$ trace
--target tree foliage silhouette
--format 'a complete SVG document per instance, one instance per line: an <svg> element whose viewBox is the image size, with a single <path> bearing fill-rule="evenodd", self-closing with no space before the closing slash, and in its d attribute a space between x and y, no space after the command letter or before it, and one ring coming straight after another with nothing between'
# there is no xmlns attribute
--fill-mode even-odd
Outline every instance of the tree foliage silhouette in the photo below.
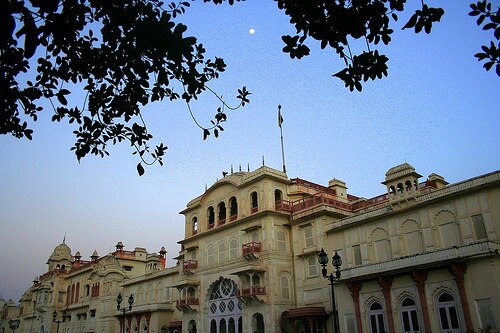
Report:
<svg viewBox="0 0 500 333"><path fill-rule="evenodd" d="M48 99L54 111L52 121L59 122L65 120L77 127L74 131L77 140L72 148L79 160L89 154L108 156L107 145L128 141L140 158L137 170L141 176L144 172L143 164L162 163L167 147L161 143L150 149L149 142L153 137L147 128L141 110L146 104L157 101L183 99L191 113L190 102L206 91L216 95L222 105L216 110L210 126L203 126L193 117L194 121L202 130L204 140L212 133L216 138L223 129L221 125L228 118L225 110L239 108L248 103L250 92L244 87L237 91L238 106L232 107L207 85L210 80L217 79L227 66L221 58L206 59L204 46L194 36L186 36L187 27L181 23L175 23L173 19L184 13L191 6L187 0L165 4L158 0L0 0L0 133L31 139L33 132L27 121L36 121L43 101ZM342 80L348 89L361 91L363 82L386 77L388 57L375 48L380 44L390 44L393 31L391 27L405 9L406 0L274 0L289 17L296 30L296 35L281 36L285 45L283 51L293 58L299 59L309 54L310 49L305 43L308 38L320 43L321 48L332 47L346 66L332 76ZM496 41L485 47L476 56L488 71L496 65L496 73L500 76L500 61L498 41L500 34L498 8L495 12L488 1L484 0L471 5L470 15L478 16L477 24L485 30L493 30ZM444 13L443 9L430 7L423 2L402 29L430 33L434 23L439 22ZM359 40L367 47L358 55L352 51L350 44ZM73 102L72 93L77 90L86 92L84 101ZM242 0L203 0L217 5L226 2L232 5ZM32 79L26 80L26 74L30 69L36 72Z"/></svg>

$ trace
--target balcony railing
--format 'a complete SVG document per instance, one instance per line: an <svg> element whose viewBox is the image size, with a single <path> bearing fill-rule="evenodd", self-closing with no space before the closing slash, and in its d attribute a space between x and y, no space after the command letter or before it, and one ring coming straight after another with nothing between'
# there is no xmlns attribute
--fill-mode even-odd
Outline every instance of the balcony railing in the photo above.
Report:
<svg viewBox="0 0 500 333"><path fill-rule="evenodd" d="M226 220L224 217L223 219L219 219L218 224L219 225L224 225L226 221Z"/></svg>
<svg viewBox="0 0 500 333"><path fill-rule="evenodd" d="M189 298L176 300L176 306L178 307L182 307L194 305L199 305L199 298L194 298L193 297Z"/></svg>
<svg viewBox="0 0 500 333"><path fill-rule="evenodd" d="M342 278L352 278L356 277L377 275L383 272L402 271L408 271L420 267L424 267L431 264L443 264L455 260L464 260L470 257L491 255L498 252L500 248L500 244L489 241L484 241L471 244L432 251L419 254L396 258L388 261L364 265L350 268L342 270Z"/></svg>
<svg viewBox="0 0 500 333"><path fill-rule="evenodd" d="M259 211L258 207L251 207L250 213L253 214L258 212Z"/></svg>
<svg viewBox="0 0 500 333"><path fill-rule="evenodd" d="M247 255L255 254L256 253L261 252L261 242L256 241L252 241L252 242L245 244L242 245L242 252L244 256Z"/></svg>
<svg viewBox="0 0 500 333"><path fill-rule="evenodd" d="M266 290L265 286L256 286L248 288L243 288L237 292L237 296L241 297L259 295L266 295Z"/></svg>
<svg viewBox="0 0 500 333"><path fill-rule="evenodd" d="M307 198L295 201L291 203L291 208L292 212L296 212L304 209L313 207L318 205L323 204L346 210L351 210L352 208L350 204L329 198L325 194L321 193Z"/></svg>
<svg viewBox="0 0 500 333"><path fill-rule="evenodd" d="M193 259L191 259L183 262L183 270L185 271L192 270L198 268L198 261Z"/></svg>
<svg viewBox="0 0 500 333"><path fill-rule="evenodd" d="M238 217L236 213L235 215L231 215L230 218L230 222L232 222L238 219L236 218Z"/></svg>
<svg viewBox="0 0 500 333"><path fill-rule="evenodd" d="M213 223L209 224L208 225L208 229L213 229L215 224Z"/></svg>
<svg viewBox="0 0 500 333"><path fill-rule="evenodd" d="M289 201L281 200L277 200L279 201L275 201L275 209L278 211L284 211L291 212L292 210L292 205Z"/></svg>

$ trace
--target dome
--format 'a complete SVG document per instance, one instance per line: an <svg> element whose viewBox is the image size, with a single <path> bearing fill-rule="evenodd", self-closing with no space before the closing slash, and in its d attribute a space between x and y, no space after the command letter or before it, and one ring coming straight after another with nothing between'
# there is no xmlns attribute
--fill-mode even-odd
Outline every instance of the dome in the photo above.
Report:
<svg viewBox="0 0 500 333"><path fill-rule="evenodd" d="M385 182L382 183L385 184L390 181L398 179L412 175L411 176L418 178L423 177L415 171L415 168L408 163L404 163L391 168L386 172L385 177Z"/></svg>
<svg viewBox="0 0 500 333"><path fill-rule="evenodd" d="M408 173L415 172L415 168L408 163L404 163L391 168L387 171L385 175L386 177L395 175L399 173Z"/></svg>
<svg viewBox="0 0 500 333"><path fill-rule="evenodd" d="M71 257L71 250L64 242L56 246L49 260L55 260L70 259Z"/></svg>

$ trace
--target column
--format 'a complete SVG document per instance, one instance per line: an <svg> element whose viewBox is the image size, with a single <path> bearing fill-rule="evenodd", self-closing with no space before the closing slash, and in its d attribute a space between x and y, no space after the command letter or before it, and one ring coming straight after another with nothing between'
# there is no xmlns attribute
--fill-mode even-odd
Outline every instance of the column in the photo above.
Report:
<svg viewBox="0 0 500 333"><path fill-rule="evenodd" d="M392 306L391 300L390 297L390 290L392 283L393 279L392 277L384 276L380 276L377 280L379 284L382 288L383 295L385 300L385 304L387 312L387 317L389 328L389 332L392 333L396 333L394 325Z"/></svg>
<svg viewBox="0 0 500 333"><path fill-rule="evenodd" d="M425 332L428 333L432 333L430 323L430 319L428 309L427 300L425 294L425 282L429 272L421 270L416 270L409 273L415 283L419 294L420 305L421 305L424 324Z"/></svg>
<svg viewBox="0 0 500 333"><path fill-rule="evenodd" d="M359 294L362 287L362 282L360 281L347 281L347 286L350 291L355 307L355 313L357 325L357 331L358 333L362 333L363 331L361 318L361 314L359 300Z"/></svg>
<svg viewBox="0 0 500 333"><path fill-rule="evenodd" d="M464 318L466 323L466 333L473 333L473 327L468 303L465 289L464 284L464 276L467 269L467 265L464 261L459 263L451 263L448 268L449 272L453 275L458 288L462 306L464 314Z"/></svg>
<svg viewBox="0 0 500 333"><path fill-rule="evenodd" d="M150 325L151 313L149 312L145 314L146 321L147 325L147 333L151 332L150 331Z"/></svg>

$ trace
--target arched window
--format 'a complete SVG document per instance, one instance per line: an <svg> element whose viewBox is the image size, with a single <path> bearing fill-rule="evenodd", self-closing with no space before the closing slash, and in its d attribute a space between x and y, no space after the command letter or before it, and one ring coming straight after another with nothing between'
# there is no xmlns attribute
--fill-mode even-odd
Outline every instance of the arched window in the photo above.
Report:
<svg viewBox="0 0 500 333"><path fill-rule="evenodd" d="M252 242L258 242L259 240L259 233L257 232L253 232L251 238L252 238Z"/></svg>
<svg viewBox="0 0 500 333"><path fill-rule="evenodd" d="M207 264L210 265L214 265L215 263L215 250L213 245L209 245L207 249Z"/></svg>
<svg viewBox="0 0 500 333"><path fill-rule="evenodd" d="M208 229L213 228L215 221L215 215L214 208L211 206L210 206L207 211Z"/></svg>
<svg viewBox="0 0 500 333"><path fill-rule="evenodd" d="M386 231L380 228L376 228L373 232L371 236L373 244L374 252L374 259L379 262L386 261L390 260L392 257L390 243Z"/></svg>
<svg viewBox="0 0 500 333"><path fill-rule="evenodd" d="M456 218L451 212L447 211L441 211L435 218L435 223L438 229L442 248L447 248L460 245L460 239L458 227L456 224Z"/></svg>
<svg viewBox="0 0 500 333"><path fill-rule="evenodd" d="M406 191L410 191L412 188L412 184L410 180L407 180L405 183L405 189Z"/></svg>
<svg viewBox="0 0 500 333"><path fill-rule="evenodd" d="M418 254L424 252L423 242L421 232L419 227L416 221L412 220L407 220L402 224L401 229L402 239L404 244L403 248L404 248L405 255L409 255Z"/></svg>
<svg viewBox="0 0 500 333"><path fill-rule="evenodd" d="M238 206L236 197L231 197L229 201L230 207L230 221L233 221L237 219L238 211Z"/></svg>
<svg viewBox="0 0 500 333"><path fill-rule="evenodd" d="M225 260L225 253L226 249L225 244L224 242L221 242L218 247L218 260L219 264L223 263Z"/></svg>
<svg viewBox="0 0 500 333"><path fill-rule="evenodd" d="M448 293L444 292L438 298L437 305L438 309L438 313L440 325L441 330L446 332L455 333L461 332L458 313L456 303L454 297Z"/></svg>
<svg viewBox="0 0 500 333"><path fill-rule="evenodd" d="M238 257L238 241L235 239L231 239L229 243L229 259L237 259Z"/></svg>
<svg viewBox="0 0 500 333"><path fill-rule="evenodd" d="M289 300L290 298L290 281L288 277L289 276L283 275L280 277L280 281L281 295L282 299Z"/></svg>
<svg viewBox="0 0 500 333"><path fill-rule="evenodd" d="M316 256L311 256L307 258L307 271L308 277L313 277L317 276L317 260Z"/></svg>
<svg viewBox="0 0 500 333"><path fill-rule="evenodd" d="M76 285L75 303L78 303L79 299L79 292L80 288L80 284L79 281Z"/></svg>
<svg viewBox="0 0 500 333"><path fill-rule="evenodd" d="M224 224L226 220L226 206L224 202L220 202L218 205L218 223L220 224Z"/></svg>
<svg viewBox="0 0 500 333"><path fill-rule="evenodd" d="M71 286L68 285L67 290L67 295L66 304L68 305L70 304L71 296Z"/></svg>
<svg viewBox="0 0 500 333"><path fill-rule="evenodd" d="M197 217L193 217L192 219L192 223L191 227L192 229L192 233L193 235L197 234L198 230L198 221Z"/></svg>
<svg viewBox="0 0 500 333"><path fill-rule="evenodd" d="M259 313L257 313L252 316L252 332L259 333L264 333L265 331L265 329L263 315Z"/></svg>
<svg viewBox="0 0 500 333"><path fill-rule="evenodd" d="M376 302L375 302L370 306L369 311L369 313L370 333L386 333L384 315L383 309L380 303Z"/></svg>
<svg viewBox="0 0 500 333"><path fill-rule="evenodd" d="M211 290L208 305L208 318L210 322L210 332L219 333L232 333L236 332L236 322L240 317L241 319L242 311L241 303L237 297L237 286L231 279L222 279L214 284ZM240 326L239 321L237 326Z"/></svg>
<svg viewBox="0 0 500 333"><path fill-rule="evenodd" d="M254 274L252 277L252 287L260 287L261 285L261 279L259 275L258 274Z"/></svg>
<svg viewBox="0 0 500 333"><path fill-rule="evenodd" d="M404 189L403 185L402 183L398 183L397 186L397 192L399 193L403 193Z"/></svg>
<svg viewBox="0 0 500 333"><path fill-rule="evenodd" d="M274 192L275 202L275 207L277 208L281 207L282 202L283 198L282 191L278 189L277 188Z"/></svg>
<svg viewBox="0 0 500 333"><path fill-rule="evenodd" d="M396 194L396 190L394 186L390 186L389 189L389 193L392 195Z"/></svg>
<svg viewBox="0 0 500 333"><path fill-rule="evenodd" d="M74 301L75 291L75 286L76 285L72 284L71 299L71 304L73 304L75 300Z"/></svg>
<svg viewBox="0 0 500 333"><path fill-rule="evenodd" d="M282 252L286 252L287 251L286 240L286 235L284 231L282 230L278 230L276 233L277 241L277 245L278 251Z"/></svg>
<svg viewBox="0 0 500 333"><path fill-rule="evenodd" d="M251 213L254 213L258 211L258 197L257 192L252 192L251 195Z"/></svg>
<svg viewBox="0 0 500 333"><path fill-rule="evenodd" d="M187 299L191 300L196 299L196 291L194 287L189 287L187 290Z"/></svg>
<svg viewBox="0 0 500 333"><path fill-rule="evenodd" d="M420 332L420 327L418 315L418 309L414 300L407 297L402 301L401 306L401 316L403 331L405 333L409 333Z"/></svg>
<svg viewBox="0 0 500 333"><path fill-rule="evenodd" d="M197 333L196 322L195 320L191 320L188 325L188 332L191 333Z"/></svg>

